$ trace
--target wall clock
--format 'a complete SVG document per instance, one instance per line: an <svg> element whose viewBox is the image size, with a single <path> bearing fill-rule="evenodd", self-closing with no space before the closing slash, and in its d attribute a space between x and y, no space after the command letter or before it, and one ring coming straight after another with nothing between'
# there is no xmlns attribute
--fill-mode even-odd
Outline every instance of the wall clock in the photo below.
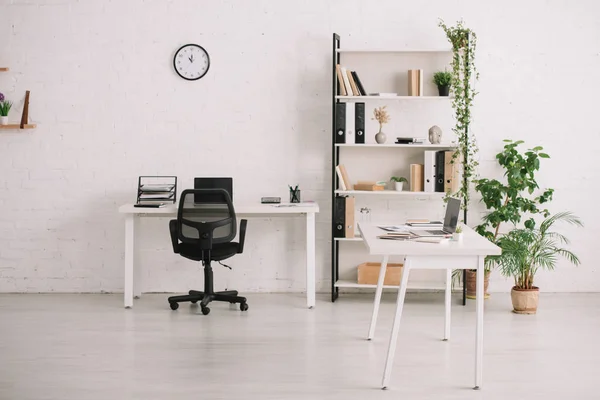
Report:
<svg viewBox="0 0 600 400"><path fill-rule="evenodd" d="M180 77L187 80L197 80L203 77L208 72L210 65L210 59L206 50L201 46L194 44L186 44L178 49L175 54L173 61L174 68Z"/></svg>

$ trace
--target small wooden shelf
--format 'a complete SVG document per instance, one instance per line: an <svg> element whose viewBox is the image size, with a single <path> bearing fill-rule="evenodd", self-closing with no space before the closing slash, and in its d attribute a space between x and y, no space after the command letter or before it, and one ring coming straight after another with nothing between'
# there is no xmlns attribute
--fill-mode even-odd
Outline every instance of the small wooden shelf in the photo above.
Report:
<svg viewBox="0 0 600 400"><path fill-rule="evenodd" d="M20 124L10 124L6 125L0 125L0 129L21 129L20 126ZM37 127L37 125L35 124L25 124L23 129L33 129Z"/></svg>
<svg viewBox="0 0 600 400"><path fill-rule="evenodd" d="M414 101L425 100L431 100L446 101L453 98L450 96L368 96L341 96L337 95L334 97L338 100L354 101L373 100L389 101L394 100L410 100Z"/></svg>
<svg viewBox="0 0 600 400"><path fill-rule="evenodd" d="M354 190L335 190L335 193L341 195L363 195L386 196L402 196L406 197L423 196L428 196L441 197L445 196L445 192L418 192L406 191L384 190L376 191Z"/></svg>
<svg viewBox="0 0 600 400"><path fill-rule="evenodd" d="M0 67L0 72L8 72L9 70L9 68L7 67Z"/></svg>
<svg viewBox="0 0 600 400"><path fill-rule="evenodd" d="M371 143L367 144L356 144L336 143L335 146L338 147L346 147L369 148L407 148L430 149L437 149L439 148L444 149L449 149L458 147L456 144L375 144Z"/></svg>

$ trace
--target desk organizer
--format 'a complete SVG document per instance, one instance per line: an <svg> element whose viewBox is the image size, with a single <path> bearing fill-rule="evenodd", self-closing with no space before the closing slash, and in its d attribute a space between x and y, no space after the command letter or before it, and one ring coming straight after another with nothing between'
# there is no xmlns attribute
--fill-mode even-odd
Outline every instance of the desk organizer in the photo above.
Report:
<svg viewBox="0 0 600 400"><path fill-rule="evenodd" d="M177 199L177 176L139 176L138 181L137 197L136 202L138 204L151 204L171 202L172 203L176 203Z"/></svg>

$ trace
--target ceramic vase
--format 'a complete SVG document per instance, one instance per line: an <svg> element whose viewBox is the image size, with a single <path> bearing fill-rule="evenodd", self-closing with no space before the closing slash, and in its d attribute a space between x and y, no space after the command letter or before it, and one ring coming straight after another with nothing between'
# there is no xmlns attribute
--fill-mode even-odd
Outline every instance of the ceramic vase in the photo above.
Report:
<svg viewBox="0 0 600 400"><path fill-rule="evenodd" d="M8 116L0 116L0 125L8 125Z"/></svg>
<svg viewBox="0 0 600 400"><path fill-rule="evenodd" d="M383 132L379 131L375 136L375 139L378 144L384 144L386 141L386 136Z"/></svg>
<svg viewBox="0 0 600 400"><path fill-rule="evenodd" d="M405 182L394 182L395 186L395 190L398 191L402 191L403 189L403 183Z"/></svg>

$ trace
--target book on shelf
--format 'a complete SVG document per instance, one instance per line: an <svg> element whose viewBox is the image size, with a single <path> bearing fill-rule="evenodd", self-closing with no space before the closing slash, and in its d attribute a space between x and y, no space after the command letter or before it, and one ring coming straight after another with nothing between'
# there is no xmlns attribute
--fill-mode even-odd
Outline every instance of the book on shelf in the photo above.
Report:
<svg viewBox="0 0 600 400"><path fill-rule="evenodd" d="M336 66L336 71L338 84L339 90L339 95L346 96L348 95L346 89L343 78L341 66L338 63Z"/></svg>
<svg viewBox="0 0 600 400"><path fill-rule="evenodd" d="M353 95L352 88L349 81L348 76L347 70L346 68L342 66L341 69L342 73L342 77L346 90L348 96L352 96Z"/></svg>
<svg viewBox="0 0 600 400"><path fill-rule="evenodd" d="M424 178L424 164L410 164L410 191L415 192L422 192L424 188L423 186Z"/></svg>
<svg viewBox="0 0 600 400"><path fill-rule="evenodd" d="M336 74L339 87L338 94L342 96L355 96L355 97L368 95L356 71L351 70L339 64L336 64Z"/></svg>
<svg viewBox="0 0 600 400"><path fill-rule="evenodd" d="M424 71L421 69L414 69L408 70L408 96L424 96Z"/></svg>
<svg viewBox="0 0 600 400"><path fill-rule="evenodd" d="M343 183L346 188L345 190L350 190L351 186L352 187L349 179L347 171L344 165L342 164L340 164L336 167L338 167L341 174Z"/></svg>
<svg viewBox="0 0 600 400"><path fill-rule="evenodd" d="M359 96L361 95L356 84L354 80L353 73L352 71L348 70L347 71L348 78L351 88L352 94L355 96Z"/></svg>
<svg viewBox="0 0 600 400"><path fill-rule="evenodd" d="M338 176L338 189L341 190L346 191L347 189L346 185L345 184L343 176L341 172L340 166L339 165L335 167L337 176Z"/></svg>
<svg viewBox="0 0 600 400"><path fill-rule="evenodd" d="M426 143L425 138L407 137L397 137L396 140L397 138L396 144L422 144Z"/></svg>
<svg viewBox="0 0 600 400"><path fill-rule="evenodd" d="M352 74L354 78L354 80L359 90L361 96L362 95L366 95L366 92L358 75L356 72L357 71L352 71Z"/></svg>

